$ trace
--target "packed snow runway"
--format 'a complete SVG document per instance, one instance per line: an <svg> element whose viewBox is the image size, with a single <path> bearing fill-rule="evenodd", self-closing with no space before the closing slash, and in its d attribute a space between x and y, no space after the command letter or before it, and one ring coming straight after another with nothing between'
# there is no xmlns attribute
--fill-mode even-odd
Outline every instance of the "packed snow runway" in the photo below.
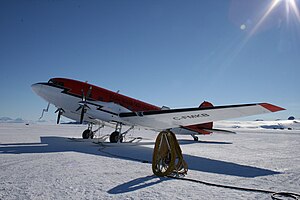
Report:
<svg viewBox="0 0 300 200"><path fill-rule="evenodd" d="M137 145L119 144L95 144L97 139L92 140L70 139L71 138L80 138L82 133L86 126L78 125L61 125L17 124L0 123L0 199L153 199L271 199L270 194L235 190L167 178L158 178L152 174L151 165L152 154L154 143L157 133L148 130L134 129L126 137L143 137L142 141ZM185 135L177 135L186 161L189 167L187 178L195 179L212 183L227 185L276 191L286 191L299 193L300 189L300 130L265 129L258 127L252 127L244 128L239 126L239 128L231 129L238 134L214 134L207 136L199 136L200 142L194 142L191 136ZM114 130L106 127L99 132L99 136L109 134ZM235 126L226 122L220 125L231 128Z"/></svg>

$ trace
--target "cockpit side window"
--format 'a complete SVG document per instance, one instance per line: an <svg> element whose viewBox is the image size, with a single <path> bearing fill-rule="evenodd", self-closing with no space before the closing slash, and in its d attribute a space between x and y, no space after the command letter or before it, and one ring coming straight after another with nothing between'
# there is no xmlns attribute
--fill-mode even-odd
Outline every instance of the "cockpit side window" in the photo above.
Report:
<svg viewBox="0 0 300 200"><path fill-rule="evenodd" d="M51 83L57 86L61 86L62 88L64 85L64 83L56 80L55 79L51 79L47 82L50 83Z"/></svg>

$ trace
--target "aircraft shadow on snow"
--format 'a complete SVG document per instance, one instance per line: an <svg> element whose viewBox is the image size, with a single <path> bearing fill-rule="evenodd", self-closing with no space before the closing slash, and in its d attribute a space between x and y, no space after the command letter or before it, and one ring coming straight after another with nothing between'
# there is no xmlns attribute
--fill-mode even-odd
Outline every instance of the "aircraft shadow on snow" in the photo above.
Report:
<svg viewBox="0 0 300 200"><path fill-rule="evenodd" d="M38 153L68 152L76 152L109 157L113 157L114 156L123 159L147 163L151 163L153 150L152 148L142 146L138 145L134 146L117 145L105 147L102 147L89 141L78 140L77 142L64 137L46 136L48 137L41 137L41 143L18 143L0 144L0 154L15 154ZM184 158L188 164L188 168L191 170L195 170L203 172L218 174L229 175L250 178L261 176L273 175L280 173L270 170L249 166L218 160L184 154ZM202 144L216 144L223 145L230 144L232 143L220 142L210 142L199 142ZM183 140L179 140L180 144L183 145L193 143L195 141ZM153 142L148 144L154 144Z"/></svg>

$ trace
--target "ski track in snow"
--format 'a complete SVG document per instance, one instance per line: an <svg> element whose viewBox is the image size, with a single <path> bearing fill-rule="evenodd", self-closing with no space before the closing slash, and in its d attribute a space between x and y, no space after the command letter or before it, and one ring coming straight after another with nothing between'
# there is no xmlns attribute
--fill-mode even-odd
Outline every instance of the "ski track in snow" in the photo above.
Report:
<svg viewBox="0 0 300 200"><path fill-rule="evenodd" d="M80 138L82 132L87 126L75 125L42 125L34 124L27 126L23 124L2 124L0 126L0 199L6 200L15 199L271 199L270 194L250 192L209 186L185 181L157 177L152 174L151 163L154 141L157 133L147 130L136 129L130 132L129 136L141 136L143 145L130 146L125 144L104 146L93 143L92 140L71 140L67 138ZM184 157L189 166L187 178L196 179L213 183L223 184L276 191L300 192L300 130L269 130L249 128L234 129L238 134L221 134L217 133L207 136L199 136L200 142L195 143L190 136L182 135L177 136L180 142ZM99 131L101 135L112 133L113 129L107 127ZM149 161L149 163L143 163L139 160Z"/></svg>

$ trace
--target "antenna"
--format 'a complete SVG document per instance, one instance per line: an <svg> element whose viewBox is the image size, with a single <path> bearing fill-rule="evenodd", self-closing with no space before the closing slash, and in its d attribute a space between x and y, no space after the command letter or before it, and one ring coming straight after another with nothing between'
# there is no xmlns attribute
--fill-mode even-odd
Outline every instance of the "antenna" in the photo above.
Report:
<svg viewBox="0 0 300 200"><path fill-rule="evenodd" d="M43 109L42 111L41 118L40 116L39 120L43 118L44 112L48 112L50 104L50 101L47 106L47 108Z"/></svg>

